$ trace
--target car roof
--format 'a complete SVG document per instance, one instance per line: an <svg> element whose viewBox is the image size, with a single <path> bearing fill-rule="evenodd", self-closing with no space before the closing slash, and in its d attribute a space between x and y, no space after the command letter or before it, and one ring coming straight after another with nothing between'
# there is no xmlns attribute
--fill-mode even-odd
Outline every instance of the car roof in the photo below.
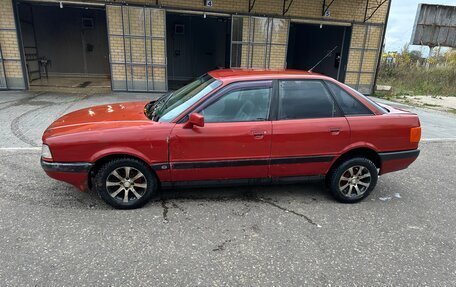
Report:
<svg viewBox="0 0 456 287"><path fill-rule="evenodd" d="M258 80L275 79L298 78L315 78L328 79L328 77L317 73L307 71L291 69L244 69L241 68L237 69L221 69L210 71L208 74L213 77L224 82L226 81L233 82L231 81L250 80Z"/></svg>

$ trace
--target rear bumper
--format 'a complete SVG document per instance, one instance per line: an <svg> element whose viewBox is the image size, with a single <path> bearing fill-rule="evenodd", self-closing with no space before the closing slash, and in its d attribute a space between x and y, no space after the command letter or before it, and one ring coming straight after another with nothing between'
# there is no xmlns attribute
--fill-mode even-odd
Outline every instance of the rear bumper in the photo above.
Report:
<svg viewBox="0 0 456 287"><path fill-rule="evenodd" d="M381 161L381 169L380 174L383 174L404 169L408 167L412 163L416 160L420 153L419 148L414 150L388 152L379 153Z"/></svg>
<svg viewBox="0 0 456 287"><path fill-rule="evenodd" d="M88 185L88 174L93 165L92 163L80 162L71 163L53 162L43 161L45 160L41 159L41 166L48 176L57 180L64 181L71 184L75 186L82 191L86 190Z"/></svg>
<svg viewBox="0 0 456 287"><path fill-rule="evenodd" d="M81 172L88 172L91 168L93 165L92 163L80 162L69 163L55 162L48 162L41 159L41 165L43 169L47 172L47 171L52 172L70 172L74 173Z"/></svg>

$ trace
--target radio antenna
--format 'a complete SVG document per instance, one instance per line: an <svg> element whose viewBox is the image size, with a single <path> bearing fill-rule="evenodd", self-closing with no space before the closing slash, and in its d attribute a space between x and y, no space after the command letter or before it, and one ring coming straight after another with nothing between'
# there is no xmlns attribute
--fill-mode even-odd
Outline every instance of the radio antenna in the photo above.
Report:
<svg viewBox="0 0 456 287"><path fill-rule="evenodd" d="M330 51L318 62L308 71L311 72L312 72L314 68L316 68L319 64L333 53L338 47L337 45Z"/></svg>

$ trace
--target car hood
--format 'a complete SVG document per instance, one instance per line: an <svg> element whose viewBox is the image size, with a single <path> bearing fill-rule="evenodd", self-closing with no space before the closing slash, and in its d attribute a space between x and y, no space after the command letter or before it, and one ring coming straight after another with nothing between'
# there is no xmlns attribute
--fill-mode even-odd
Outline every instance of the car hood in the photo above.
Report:
<svg viewBox="0 0 456 287"><path fill-rule="evenodd" d="M49 126L48 130L52 130L71 126L73 127L97 123L125 122L138 121L151 121L144 115L144 107L148 102L124 102L126 103L121 103L102 105L79 110L66 114L55 121Z"/></svg>

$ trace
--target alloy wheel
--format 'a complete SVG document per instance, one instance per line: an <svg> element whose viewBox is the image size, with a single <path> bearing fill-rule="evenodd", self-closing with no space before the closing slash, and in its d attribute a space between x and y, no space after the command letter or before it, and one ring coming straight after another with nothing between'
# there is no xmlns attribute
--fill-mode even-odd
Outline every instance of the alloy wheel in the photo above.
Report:
<svg viewBox="0 0 456 287"><path fill-rule="evenodd" d="M106 180L106 188L110 196L115 199L124 203L135 201L139 199L146 193L147 189L147 180L143 173L141 173L138 169L131 167L125 166L114 169L107 177Z"/></svg>
<svg viewBox="0 0 456 287"><path fill-rule="evenodd" d="M367 168L361 165L357 165L349 168L344 172L342 174L339 180L339 189L342 194L347 197L359 197L363 195L368 189L370 185L371 181L371 174Z"/></svg>

